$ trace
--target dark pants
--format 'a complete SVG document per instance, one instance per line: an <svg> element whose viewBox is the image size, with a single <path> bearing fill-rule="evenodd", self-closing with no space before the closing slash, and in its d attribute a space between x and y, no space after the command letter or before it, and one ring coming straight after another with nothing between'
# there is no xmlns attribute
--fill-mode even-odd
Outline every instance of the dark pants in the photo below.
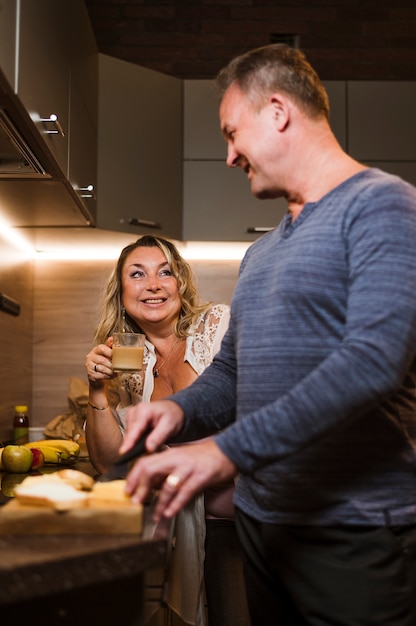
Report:
<svg viewBox="0 0 416 626"><path fill-rule="evenodd" d="M244 568L248 602L253 626L416 626L416 526L396 527L339 526L335 527L289 526L260 523L236 509L236 524L244 554Z"/></svg>
<svg viewBox="0 0 416 626"><path fill-rule="evenodd" d="M242 553L235 526L232 521L206 519L205 563L204 567L205 585L207 600L209 626L250 626L248 610L245 594Z"/></svg>

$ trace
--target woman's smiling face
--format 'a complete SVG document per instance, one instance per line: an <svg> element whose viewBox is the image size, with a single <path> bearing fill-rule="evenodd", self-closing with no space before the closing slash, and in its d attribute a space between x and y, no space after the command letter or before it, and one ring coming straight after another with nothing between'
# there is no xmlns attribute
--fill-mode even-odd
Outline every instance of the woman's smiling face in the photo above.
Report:
<svg viewBox="0 0 416 626"><path fill-rule="evenodd" d="M181 309L181 299L179 293L177 280L171 270L166 258L161 250L157 247L143 247L139 246L127 256L122 271L122 302L127 313L146 333L146 327L151 327L160 322L171 327L178 317Z"/></svg>

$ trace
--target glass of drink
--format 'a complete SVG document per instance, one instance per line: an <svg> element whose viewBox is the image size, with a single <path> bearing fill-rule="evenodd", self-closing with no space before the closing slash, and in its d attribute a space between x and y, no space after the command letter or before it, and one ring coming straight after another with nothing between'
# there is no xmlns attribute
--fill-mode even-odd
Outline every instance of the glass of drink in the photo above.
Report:
<svg viewBox="0 0 416 626"><path fill-rule="evenodd" d="M113 333L112 364L114 372L124 373L133 372L141 370L143 366L143 356L145 341L145 334L122 332L124 333Z"/></svg>

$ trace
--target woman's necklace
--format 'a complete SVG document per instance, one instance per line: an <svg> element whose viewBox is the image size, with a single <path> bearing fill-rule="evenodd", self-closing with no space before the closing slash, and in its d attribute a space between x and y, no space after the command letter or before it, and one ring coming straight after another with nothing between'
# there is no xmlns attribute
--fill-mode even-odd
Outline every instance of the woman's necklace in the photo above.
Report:
<svg viewBox="0 0 416 626"><path fill-rule="evenodd" d="M154 368L153 373L154 378L155 378L159 377L159 373L161 369L166 363L170 357L175 347L180 340L178 337L173 344L168 354L161 364L159 366Z"/></svg>

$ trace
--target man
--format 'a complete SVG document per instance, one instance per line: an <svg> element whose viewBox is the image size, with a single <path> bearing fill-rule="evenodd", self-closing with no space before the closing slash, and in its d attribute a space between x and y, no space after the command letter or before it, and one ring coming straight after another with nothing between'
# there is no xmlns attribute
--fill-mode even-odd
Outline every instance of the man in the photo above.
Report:
<svg viewBox="0 0 416 626"><path fill-rule="evenodd" d="M206 486L236 476L236 519L245 557L245 576L253 626L287 625L414 626L416 622L416 462L415 364L416 332L416 190L401 179L356 162L341 149L329 127L327 94L301 51L272 44L234 59L218 76L221 128L228 145L227 165L244 169L256 198L286 197L289 211L278 228L255 241L244 257L231 306L231 322L218 355L196 383L165 401L139 405L130 411L128 430L121 450L128 449L149 424L154 428L147 438L147 450L153 451L166 441L180 442L222 431L208 440L172 448L138 460L128 476L128 491L139 501L153 488L161 488L156 518L174 516L186 502Z"/></svg>

